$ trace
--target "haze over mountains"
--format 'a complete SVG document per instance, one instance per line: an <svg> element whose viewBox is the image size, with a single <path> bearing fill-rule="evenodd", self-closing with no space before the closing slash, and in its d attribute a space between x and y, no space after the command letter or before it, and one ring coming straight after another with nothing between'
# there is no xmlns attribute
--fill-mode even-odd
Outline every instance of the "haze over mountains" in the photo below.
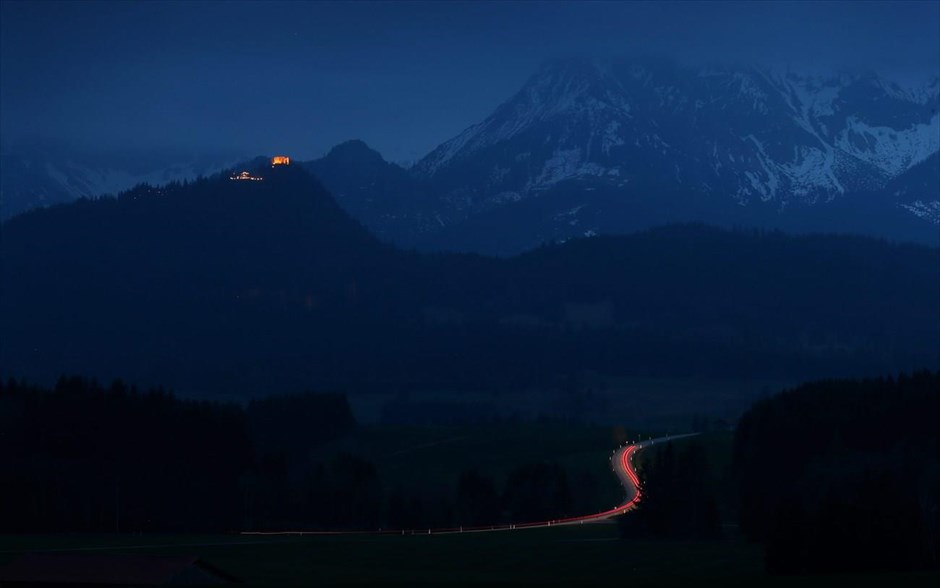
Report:
<svg viewBox="0 0 940 588"><path fill-rule="evenodd" d="M902 86L873 74L806 75L753 67L700 68L654 60L608 61L569 59L546 62L515 95L484 120L437 147L408 170L388 161L359 140L345 143L306 165L334 195L339 204L384 240L421 249L513 254L547 242L582 236L623 233L671 222L700 221L727 226L775 227L787 230L855 233L940 244L940 115L938 111L938 77ZM4 151L2 206L4 218L30 207L130 188L134 183L187 179L232 165L232 160L191 162L114 172L113 161L82 165L68 160L46 161L8 150Z"/></svg>
<svg viewBox="0 0 940 588"><path fill-rule="evenodd" d="M245 160L245 154L220 152L196 154L171 150L156 150L90 151L63 146L34 143L29 145L3 145L0 149L0 221L31 209L69 202L79 198L92 198L104 195L115 195L140 184L157 186L176 181L193 180L200 176L207 176Z"/></svg>

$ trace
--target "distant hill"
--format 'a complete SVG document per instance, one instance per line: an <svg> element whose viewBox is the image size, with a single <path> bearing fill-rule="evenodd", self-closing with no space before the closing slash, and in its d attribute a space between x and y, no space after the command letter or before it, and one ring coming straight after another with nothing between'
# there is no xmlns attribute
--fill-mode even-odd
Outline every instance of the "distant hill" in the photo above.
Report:
<svg viewBox="0 0 940 588"><path fill-rule="evenodd" d="M407 170L396 164L385 161L380 154L361 141L353 140L338 145L322 158L303 163L303 167L315 175L330 191L339 204L351 215L362 222L382 240L413 243L423 234L441 226L432 213L435 202L433 189L430 185L417 179Z"/></svg>
<svg viewBox="0 0 940 588"><path fill-rule="evenodd" d="M940 412L940 373L926 371L889 378L813 381L757 403L742 416L735 433L733 453L740 529L750 540L764 543L766 570L776 574L861 573L939 569L940 546L932 538L940 522L940 480L940 432L933 417ZM780 471L788 472L788 484L780 484Z"/></svg>
<svg viewBox="0 0 940 588"><path fill-rule="evenodd" d="M939 250L858 237L808 236L721 230L698 225L680 225L623 236L573 240L505 260L471 255L407 253L380 242L338 206L318 181L299 166L254 169L263 182L231 181L227 175L160 187L142 186L113 198L82 200L21 215L2 224L0 315L2 373L47 382L64 372L166 385L186 394L242 397L310 388L397 391L428 389L511 391L551 384L570 374L588 371L614 375L715 377L859 375L936 366L940 353Z"/></svg>

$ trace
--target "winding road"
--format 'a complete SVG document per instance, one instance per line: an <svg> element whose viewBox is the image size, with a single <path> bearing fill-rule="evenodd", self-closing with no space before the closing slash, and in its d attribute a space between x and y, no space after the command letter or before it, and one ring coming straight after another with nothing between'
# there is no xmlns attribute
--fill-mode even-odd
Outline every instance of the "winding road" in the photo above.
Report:
<svg viewBox="0 0 940 588"><path fill-rule="evenodd" d="M608 510L591 514L551 520L512 524L504 524L474 527L387 530L367 531L346 530L336 531L242 531L242 535L274 536L283 535L423 535L491 532L568 525L580 525L604 521L627 512L634 508L640 499L639 480L635 467L634 458L639 451L656 444L691 437L699 433L684 434L660 437L623 446L614 452L611 458L611 466L626 491L624 502Z"/></svg>

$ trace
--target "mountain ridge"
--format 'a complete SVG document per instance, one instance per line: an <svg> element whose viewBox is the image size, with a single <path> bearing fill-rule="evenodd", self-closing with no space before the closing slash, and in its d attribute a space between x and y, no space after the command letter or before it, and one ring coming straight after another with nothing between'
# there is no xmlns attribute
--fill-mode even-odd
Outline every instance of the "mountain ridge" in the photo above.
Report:
<svg viewBox="0 0 940 588"><path fill-rule="evenodd" d="M263 181L234 181L223 175L159 187L140 186L115 198L82 200L17 216L2 224L0 326L5 338L0 361L2 373L44 382L69 371L172 387L186 394L244 398L270 390L343 389L355 392L401 390L511 390L551 388L569 373L698 377L793 377L879 373L934 365L940 345L936 313L938 249L860 237L806 236L683 225L625 235L570 240L506 259L476 255L408 252L383 243L339 207L323 186L300 166L264 166L251 171Z"/></svg>
<svg viewBox="0 0 940 588"><path fill-rule="evenodd" d="M547 61L510 97L488 116L437 147L408 169L387 161L362 141L340 143L319 159L298 163L319 177L341 206L385 241L423 250L450 250L509 255L549 242L601 234L617 234L674 222L705 222L727 227L750 226L801 232L855 232L894 239L940 244L940 117L937 113L939 78L903 86L872 73L805 74L752 66L689 67L661 59L599 60L580 58ZM36 183L63 183L56 173ZM503 243L493 233L509 230Z"/></svg>

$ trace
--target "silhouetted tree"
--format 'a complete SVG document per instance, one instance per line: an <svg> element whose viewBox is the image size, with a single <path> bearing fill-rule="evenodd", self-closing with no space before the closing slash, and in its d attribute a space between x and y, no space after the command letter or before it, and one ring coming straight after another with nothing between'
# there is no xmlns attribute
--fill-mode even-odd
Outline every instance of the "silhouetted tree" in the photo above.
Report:
<svg viewBox="0 0 940 588"><path fill-rule="evenodd" d="M508 520L516 522L551 520L566 517L572 515L572 499L565 471L556 464L541 462L518 467L509 473L502 499L503 510Z"/></svg>
<svg viewBox="0 0 940 588"><path fill-rule="evenodd" d="M498 522L500 513L499 496L492 480L483 476L475 470L469 470L462 473L458 482L456 504L456 510L457 524L463 526L477 526L494 524Z"/></svg>
<svg viewBox="0 0 940 588"><path fill-rule="evenodd" d="M10 426L0 426L0 458L7 474L0 488L0 528L5 532L78 531L230 531L240 528L242 516L241 475L250 465L250 442L242 411L236 406L179 400L159 389L143 394L117 380L108 389L95 382L75 377L62 377L51 392L11 381L0 384L0 413Z"/></svg>
<svg viewBox="0 0 940 588"><path fill-rule="evenodd" d="M809 383L756 404L742 417L735 435L735 469L739 482L741 526L748 536L765 544L768 571L786 573L904 570L938 566L936 530L940 524L940 479L937 465L940 461L940 429L936 425L936 415L940 413L940 373L919 372L912 375L868 380L832 380ZM781 483L781 472L786 472L786 483Z"/></svg>
<svg viewBox="0 0 940 588"><path fill-rule="evenodd" d="M347 527L371 530L380 527L382 511L382 488L374 464L349 454L340 454L333 459L329 467L331 493L328 501L324 502L324 507L330 510L326 522L331 527Z"/></svg>
<svg viewBox="0 0 940 588"><path fill-rule="evenodd" d="M658 448L653 459L640 469L641 497L634 511L618 519L622 535L626 537L646 537L710 539L718 536L719 526L716 491L709 472L705 450L700 442L692 441L683 444L682 450L677 452L672 443Z"/></svg>
<svg viewBox="0 0 940 588"><path fill-rule="evenodd" d="M348 433L355 427L355 421L346 396L341 394L307 393L294 395L278 395L252 400L247 406L247 415L251 434L258 451L262 453L284 453L292 460L304 460L311 449Z"/></svg>
<svg viewBox="0 0 940 588"><path fill-rule="evenodd" d="M249 428L245 410L235 405L180 400L160 388L143 393L117 379L107 387L81 377L61 377L50 391L11 380L0 382L0 460L4 465L4 483L0 485L0 532L170 532L202 532L290 526L377 526L381 518L382 490L373 464L351 456L338 456L328 467L308 461L307 451L351 429L353 423L346 398L336 395L306 395L269 398L251 405L257 425ZM274 432L279 427L292 430L299 442L290 447L290 436Z"/></svg>

